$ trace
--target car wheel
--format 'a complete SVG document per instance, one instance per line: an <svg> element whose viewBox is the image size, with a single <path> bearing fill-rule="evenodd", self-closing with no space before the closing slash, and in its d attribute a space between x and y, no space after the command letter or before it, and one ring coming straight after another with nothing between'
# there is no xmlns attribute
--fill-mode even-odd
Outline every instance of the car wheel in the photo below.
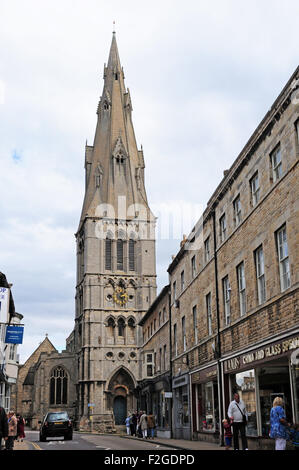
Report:
<svg viewBox="0 0 299 470"><path fill-rule="evenodd" d="M72 434L68 434L66 435L65 436L65 440L72 440L72 436L73 438Z"/></svg>
<svg viewBox="0 0 299 470"><path fill-rule="evenodd" d="M46 442L46 438L44 436L40 435L39 440L41 442Z"/></svg>

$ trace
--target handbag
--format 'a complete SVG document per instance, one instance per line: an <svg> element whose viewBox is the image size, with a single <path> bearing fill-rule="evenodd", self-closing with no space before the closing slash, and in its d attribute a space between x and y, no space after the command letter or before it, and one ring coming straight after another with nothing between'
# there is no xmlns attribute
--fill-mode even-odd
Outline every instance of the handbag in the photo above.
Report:
<svg viewBox="0 0 299 470"><path fill-rule="evenodd" d="M236 402L236 406L237 406L239 410L242 415L243 423L244 424L246 425L247 423L247 419L246 414L243 413L239 407L237 403Z"/></svg>

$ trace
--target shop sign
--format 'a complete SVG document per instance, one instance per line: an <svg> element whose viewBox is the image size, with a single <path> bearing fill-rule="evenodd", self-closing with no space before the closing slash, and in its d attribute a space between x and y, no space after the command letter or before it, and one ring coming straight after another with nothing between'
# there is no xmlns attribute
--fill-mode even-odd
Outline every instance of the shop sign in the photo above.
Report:
<svg viewBox="0 0 299 470"><path fill-rule="evenodd" d="M224 362L224 368L225 372L234 371L265 359L278 356L286 353L291 350L299 348L299 336L294 338L283 341L249 353L230 359Z"/></svg>
<svg viewBox="0 0 299 470"><path fill-rule="evenodd" d="M192 378L192 383L199 383L208 381L217 378L217 368L218 367L214 366L196 372L191 376Z"/></svg>

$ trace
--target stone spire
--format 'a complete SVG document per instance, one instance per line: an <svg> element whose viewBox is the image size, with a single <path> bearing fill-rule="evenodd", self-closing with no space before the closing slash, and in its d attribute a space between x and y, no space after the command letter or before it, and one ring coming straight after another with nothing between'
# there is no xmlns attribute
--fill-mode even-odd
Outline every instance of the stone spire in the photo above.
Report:
<svg viewBox="0 0 299 470"><path fill-rule="evenodd" d="M118 217L118 199L120 195L128 208L134 204L142 204L146 209L149 217L149 211L144 182L144 166L143 150L138 150L132 121L132 105L129 90L125 88L124 73L119 56L115 33L113 33L108 62L104 67L104 83L103 92L97 110L98 118L93 146L86 145L85 159L86 179L85 195L80 222L80 228L85 218L99 215L98 205L103 204L110 204L114 209L116 217Z"/></svg>

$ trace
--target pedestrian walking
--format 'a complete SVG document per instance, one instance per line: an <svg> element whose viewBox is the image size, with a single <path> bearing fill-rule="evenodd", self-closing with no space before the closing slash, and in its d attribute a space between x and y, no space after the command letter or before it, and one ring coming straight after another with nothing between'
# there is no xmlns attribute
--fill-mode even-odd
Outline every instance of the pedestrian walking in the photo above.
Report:
<svg viewBox="0 0 299 470"><path fill-rule="evenodd" d="M139 425L142 432L142 436L143 438L147 438L148 425L147 424L147 416L145 411L144 411L140 418Z"/></svg>
<svg viewBox="0 0 299 470"><path fill-rule="evenodd" d="M126 418L125 423L127 431L127 435L130 435L130 427L131 421L131 417L130 415Z"/></svg>
<svg viewBox="0 0 299 470"><path fill-rule="evenodd" d="M136 428L137 432L137 437L138 437L142 438L143 436L140 424L140 420L143 413L142 411L139 411L137 415L137 424Z"/></svg>
<svg viewBox="0 0 299 470"><path fill-rule="evenodd" d="M242 450L248 450L248 446L246 434L246 427L248 416L244 402L240 398L239 394L235 392L234 396L234 400L230 404L228 410L228 416L232 424L233 434L234 450L239 450L239 434L240 432L242 443Z"/></svg>
<svg viewBox="0 0 299 470"><path fill-rule="evenodd" d="M137 412L133 413L131 417L131 421L130 426L131 436L135 435L136 436L137 417Z"/></svg>
<svg viewBox="0 0 299 470"><path fill-rule="evenodd" d="M11 410L8 414L8 437L6 441L5 446L6 450L13 450L14 446L14 441L17 434L17 420L15 414L15 412Z"/></svg>
<svg viewBox="0 0 299 470"><path fill-rule="evenodd" d="M148 434L148 438L154 439L155 429L156 426L155 417L152 413L151 411L147 416L147 420Z"/></svg>
<svg viewBox="0 0 299 470"><path fill-rule="evenodd" d="M2 439L4 439L6 441L8 437L8 419L5 411L3 407L0 407L0 452L2 449Z"/></svg>
<svg viewBox="0 0 299 470"><path fill-rule="evenodd" d="M292 427L291 425L290 434L291 439L294 449L295 450L299 451L299 423L295 423Z"/></svg>
<svg viewBox="0 0 299 470"><path fill-rule="evenodd" d="M225 449L228 450L231 448L232 442L232 433L231 424L230 420L226 419L224 419L222 420L224 431L225 445Z"/></svg>
<svg viewBox="0 0 299 470"><path fill-rule="evenodd" d="M25 435L24 429L25 427L25 422L24 418L20 415L19 414L15 417L17 417L17 439L18 441L21 440L21 443L26 436Z"/></svg>
<svg viewBox="0 0 299 470"><path fill-rule="evenodd" d="M286 442L289 436L287 429L289 425L286 419L286 415L283 406L283 399L280 397L276 397L273 402L273 405L271 409L270 416L270 430L269 437L275 439L275 450L285 450L286 446Z"/></svg>

